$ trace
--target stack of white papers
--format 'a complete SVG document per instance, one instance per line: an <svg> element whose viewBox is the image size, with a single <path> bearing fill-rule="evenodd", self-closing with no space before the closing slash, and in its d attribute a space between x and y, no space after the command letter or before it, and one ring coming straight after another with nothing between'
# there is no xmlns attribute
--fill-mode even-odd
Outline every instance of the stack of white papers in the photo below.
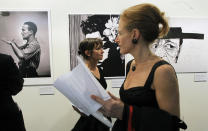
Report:
<svg viewBox="0 0 208 131"><path fill-rule="evenodd" d="M102 105L94 101L91 97L91 95L95 95L100 97L104 100L106 100L110 99L110 96L89 70L86 66L82 59L79 57L77 57L79 64L71 71L61 76L55 81L54 86L65 96L70 100L73 105L79 109L79 110L87 115L92 115L99 120L109 127L112 127L112 123L101 114L98 110Z"/></svg>

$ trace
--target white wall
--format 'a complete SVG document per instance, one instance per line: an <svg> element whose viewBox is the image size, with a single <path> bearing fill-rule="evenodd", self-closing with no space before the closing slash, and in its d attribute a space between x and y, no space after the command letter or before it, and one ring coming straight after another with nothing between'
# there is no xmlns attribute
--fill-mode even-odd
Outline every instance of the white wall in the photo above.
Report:
<svg viewBox="0 0 208 131"><path fill-rule="evenodd" d="M158 1L154 0L93 0L15 0L0 0L0 9L39 9L50 9L51 13L52 41L52 53L53 61L54 81L59 76L69 70L69 39L68 26L69 28L68 17L68 13L120 13L124 9L132 5L144 2L149 2L157 5L162 10L166 12L166 15L171 16L206 17L208 16L207 0L162 0ZM22 109L25 120L26 127L28 131L69 131L74 125L79 117L79 115L73 111L70 104L67 99L56 90L54 95L39 95L39 89L41 86L33 86L29 87L25 87L21 93L14 97ZM208 106L206 101L208 98L207 94L208 90L208 86L207 82L193 82L194 78L194 74L178 74L180 88L181 108L181 115L188 125L188 131L207 131L208 127L207 123L208 119ZM118 94L118 89L110 89L113 93ZM110 81L108 81L110 87Z"/></svg>

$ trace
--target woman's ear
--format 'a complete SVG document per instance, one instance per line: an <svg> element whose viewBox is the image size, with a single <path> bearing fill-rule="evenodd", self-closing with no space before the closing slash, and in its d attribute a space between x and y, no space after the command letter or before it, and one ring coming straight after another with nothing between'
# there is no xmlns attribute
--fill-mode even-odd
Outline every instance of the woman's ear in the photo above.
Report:
<svg viewBox="0 0 208 131"><path fill-rule="evenodd" d="M89 50L85 50L85 55L89 57L91 54Z"/></svg>
<svg viewBox="0 0 208 131"><path fill-rule="evenodd" d="M137 44L140 36L140 33L138 29L133 29L131 33L132 33L132 42L133 44Z"/></svg>
<svg viewBox="0 0 208 131"><path fill-rule="evenodd" d="M140 33L139 29L134 28L132 31L132 39L134 39L139 40L140 34Z"/></svg>

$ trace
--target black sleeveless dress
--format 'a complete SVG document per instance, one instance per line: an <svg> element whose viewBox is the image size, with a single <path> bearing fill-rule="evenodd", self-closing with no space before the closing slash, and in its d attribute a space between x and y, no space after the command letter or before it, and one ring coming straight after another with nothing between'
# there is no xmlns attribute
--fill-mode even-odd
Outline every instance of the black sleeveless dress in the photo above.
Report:
<svg viewBox="0 0 208 131"><path fill-rule="evenodd" d="M108 127L98 120L91 115L89 116L81 116L75 126L72 130L73 131L109 131L109 127ZM102 69L101 69L98 67L100 75L100 79L96 78L105 90L107 87L107 83L106 83ZM109 118L108 118L109 120L111 119Z"/></svg>
<svg viewBox="0 0 208 131"><path fill-rule="evenodd" d="M162 60L154 64L148 77L143 87L135 87L125 90L124 89L124 84L122 84L122 85L119 92L120 94L120 98L125 104L126 105L130 105L134 106L139 109L142 107L148 107L152 108L159 109L155 94L155 91L151 89L151 85L153 81L154 77L155 70L160 66L166 64L170 64L165 61ZM125 131L129 130L128 127L128 117L126 117L126 119L124 115L123 120L116 120L116 121L113 127L112 131ZM139 119L134 126L138 129L140 129L140 124L138 123L141 123ZM132 61L131 60L127 65L127 74L128 72ZM134 117L136 114L136 112L133 112ZM151 131L149 130L141 130L144 131ZM142 112L140 111L141 112L137 112L138 113Z"/></svg>
<svg viewBox="0 0 208 131"><path fill-rule="evenodd" d="M120 93L120 97L123 102L128 104L129 105L135 105L140 107L141 106L146 106L150 107L159 108L158 105L155 94L155 91L151 89L151 86L153 81L154 73L157 68L158 67L165 64L169 64L167 62L162 60L154 64L146 81L143 87L135 87L125 90L124 89L124 83L121 87L119 93ZM129 68L130 66L130 62L128 66Z"/></svg>

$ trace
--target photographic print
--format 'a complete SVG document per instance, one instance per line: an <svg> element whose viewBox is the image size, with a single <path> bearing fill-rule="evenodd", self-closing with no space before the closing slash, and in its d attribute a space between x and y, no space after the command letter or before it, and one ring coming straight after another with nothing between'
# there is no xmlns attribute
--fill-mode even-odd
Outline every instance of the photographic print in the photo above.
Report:
<svg viewBox="0 0 208 131"><path fill-rule="evenodd" d="M163 38L156 40L153 44L151 48L154 53L167 61L173 65L177 73L178 72L184 73L197 72L207 72L208 64L207 60L208 52L207 54L208 46L208 28L207 30L208 24L208 19L206 18L174 18L170 17L169 19L169 23L170 29L167 35Z"/></svg>
<svg viewBox="0 0 208 131"><path fill-rule="evenodd" d="M99 38L103 40L103 48L104 52L103 56L103 60L99 61L98 66L102 68L104 73L105 78L113 78L124 77L125 75L125 58L124 56L120 54L119 48L117 43L115 43L115 39L117 35L119 18L119 15L105 14L70 14L69 17L69 33L70 55L70 66L72 70L77 64L76 56L78 55L78 48L80 41L81 41L86 38Z"/></svg>
<svg viewBox="0 0 208 131"><path fill-rule="evenodd" d="M51 50L50 29L50 24L49 11L27 11L23 10L19 11L15 10L0 10L0 53L11 55L18 67L20 72L24 78L25 82L23 83L26 85L34 85L51 84L53 83L51 61L51 53L50 55Z"/></svg>

